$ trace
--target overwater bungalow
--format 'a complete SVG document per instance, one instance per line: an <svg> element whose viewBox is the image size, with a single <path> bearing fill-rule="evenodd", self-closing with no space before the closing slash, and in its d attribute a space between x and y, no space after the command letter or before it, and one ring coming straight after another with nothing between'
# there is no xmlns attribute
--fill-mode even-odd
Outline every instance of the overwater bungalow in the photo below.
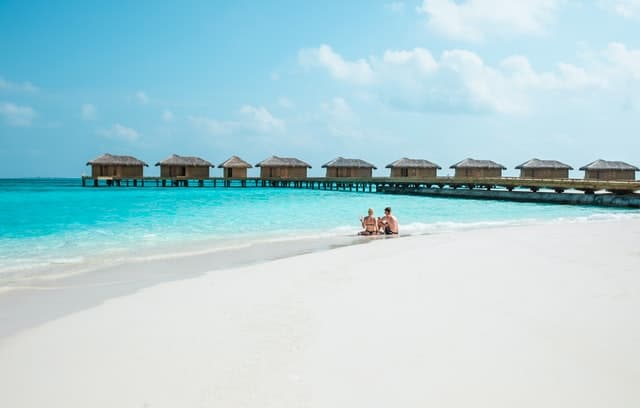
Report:
<svg viewBox="0 0 640 408"><path fill-rule="evenodd" d="M390 178L401 178L405 177L412 178L433 178L437 177L437 170L441 169L440 166L427 160L417 159L402 158L387 165L386 168L390 168Z"/></svg>
<svg viewBox="0 0 640 408"><path fill-rule="evenodd" d="M243 179L247 179L247 169L253 167L253 166L239 157L234 155L222 163L218 165L219 168L223 168L223 174L224 178Z"/></svg>
<svg viewBox="0 0 640 408"><path fill-rule="evenodd" d="M92 177L95 178L102 177L125 178L132 178L143 177L143 167L148 167L147 163L132 156L120 155L114 155L106 153L97 158L86 163L86 165L90 165L92 169Z"/></svg>
<svg viewBox="0 0 640 408"><path fill-rule="evenodd" d="M580 168L580 170L585 171L585 179L605 180L614 181L632 181L636 179L636 172L640 170L638 167L629 164L621 161L608 161L599 159Z"/></svg>
<svg viewBox="0 0 640 408"><path fill-rule="evenodd" d="M514 167L520 170L520 177L524 178L547 179L564 179L569 178L569 170L574 170L571 166L556 160L542 160L535 158Z"/></svg>
<svg viewBox="0 0 640 408"><path fill-rule="evenodd" d="M307 169L311 168L311 165L303 161L296 158L289 158L274 156L272 156L256 164L256 167L260 167L260 177L263 178L298 179L302 179L307 177Z"/></svg>
<svg viewBox="0 0 640 408"><path fill-rule="evenodd" d="M353 159L338 157L321 166L326 169L326 178L372 178L372 174L373 170L378 168L372 164L360 159Z"/></svg>
<svg viewBox="0 0 640 408"><path fill-rule="evenodd" d="M450 166L451 169L455 169L455 178L497 178L502 177L502 170L506 170L506 167L491 160L477 160L470 158L468 158Z"/></svg>
<svg viewBox="0 0 640 408"><path fill-rule="evenodd" d="M160 176L168 178L169 177L200 178L209 178L209 167L215 167L212 163L198 157L188 156L181 156L174 154L164 160L156 163L155 166L160 166Z"/></svg>

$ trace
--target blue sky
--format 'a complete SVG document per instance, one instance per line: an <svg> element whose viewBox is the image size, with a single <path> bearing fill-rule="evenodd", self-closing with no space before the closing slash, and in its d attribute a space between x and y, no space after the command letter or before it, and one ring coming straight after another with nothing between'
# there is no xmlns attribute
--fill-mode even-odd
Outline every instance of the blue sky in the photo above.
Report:
<svg viewBox="0 0 640 408"><path fill-rule="evenodd" d="M153 164L173 153L200 156L218 164L234 153L254 163L272 154L298 157L313 164L312 174L322 174L321 165L337 156L365 158L379 167L377 174L388 174L383 166L403 156L429 159L445 167L466 157L495 160L511 168L533 157L563 160L576 168L598 158L640 163L640 0L523 0L507 3L497 0L463 0L312 2L286 1L260 2L143 2L31 2L2 0L0 6L0 177L77 176L88 171L85 162L105 152L134 155L150 163L149 175L158 174Z"/></svg>

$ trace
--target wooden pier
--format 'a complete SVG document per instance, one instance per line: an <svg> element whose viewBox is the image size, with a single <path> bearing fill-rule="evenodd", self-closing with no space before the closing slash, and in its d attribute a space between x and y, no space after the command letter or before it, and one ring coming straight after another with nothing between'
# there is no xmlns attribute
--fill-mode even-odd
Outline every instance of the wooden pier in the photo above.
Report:
<svg viewBox="0 0 640 408"><path fill-rule="evenodd" d="M466 198L501 200L627 207L640 208L640 181L610 181L575 179L533 179L514 177L486 178L466 178L444 177L420 178L394 178L384 177L362 178L340 178L310 177L302 179L262 178L250 178L234 179L218 177L198 178L170 177L149 177L123 178L82 176L82 186L107 187L149 187L168 188L172 187L227 188L233 187L246 188L292 188L318 190L362 192Z"/></svg>

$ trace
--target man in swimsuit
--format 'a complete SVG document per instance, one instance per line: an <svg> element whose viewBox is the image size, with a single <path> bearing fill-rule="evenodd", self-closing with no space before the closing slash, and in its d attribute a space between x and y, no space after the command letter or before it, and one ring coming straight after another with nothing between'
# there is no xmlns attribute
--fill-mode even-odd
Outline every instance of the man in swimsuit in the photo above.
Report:
<svg viewBox="0 0 640 408"><path fill-rule="evenodd" d="M386 235L397 235L399 232L399 224L397 218L391 214L391 208L387 206L384 210L385 216L379 219L378 226L381 231L380 232Z"/></svg>
<svg viewBox="0 0 640 408"><path fill-rule="evenodd" d="M371 207L368 210L368 216L360 219L364 231L359 232L359 235L374 235L378 233L377 221L374 215L374 211Z"/></svg>

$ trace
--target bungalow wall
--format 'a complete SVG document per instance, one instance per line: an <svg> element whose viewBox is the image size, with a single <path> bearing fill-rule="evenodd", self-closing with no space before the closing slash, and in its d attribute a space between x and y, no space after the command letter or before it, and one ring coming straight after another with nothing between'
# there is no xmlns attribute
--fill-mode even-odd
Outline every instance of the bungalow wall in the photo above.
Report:
<svg viewBox="0 0 640 408"><path fill-rule="evenodd" d="M260 178L270 178L293 179L301 179L307 177L307 167L266 167L262 166L260 172Z"/></svg>
<svg viewBox="0 0 640 408"><path fill-rule="evenodd" d="M372 173L373 169L369 168L361 168L339 167L328 167L326 170L326 178L372 178Z"/></svg>
<svg viewBox="0 0 640 408"><path fill-rule="evenodd" d="M246 179L247 177L247 168L224 168L224 169L223 173L225 178L242 179Z"/></svg>
<svg viewBox="0 0 640 408"><path fill-rule="evenodd" d="M126 178L143 177L143 165L135 166L107 165L94 164L92 167L92 177L107 177Z"/></svg>
<svg viewBox="0 0 640 408"><path fill-rule="evenodd" d="M405 177L412 178L433 178L437 177L437 168L391 168L390 177L393 178L401 178Z"/></svg>
<svg viewBox="0 0 640 408"><path fill-rule="evenodd" d="M201 178L209 178L209 167L201 166L186 166L164 165L160 165L160 173L161 177L178 177Z"/></svg>
<svg viewBox="0 0 640 408"><path fill-rule="evenodd" d="M502 169L498 168L455 168L455 178L498 178L502 177Z"/></svg>
<svg viewBox="0 0 640 408"><path fill-rule="evenodd" d="M187 167L186 170L186 175L187 177L203 179L201 178L209 178L210 174L210 167L208 166L197 166L192 167Z"/></svg>
<svg viewBox="0 0 640 408"><path fill-rule="evenodd" d="M548 179L564 179L569 178L569 169L542 168L538 169L526 169L521 169L520 177L525 178Z"/></svg>
<svg viewBox="0 0 640 408"><path fill-rule="evenodd" d="M585 179L603 180L616 181L614 180L623 181L635 181L635 170L585 170Z"/></svg>
<svg viewBox="0 0 640 408"><path fill-rule="evenodd" d="M184 167L182 166L173 166L161 165L160 168L160 176L163 177L167 178L172 177L181 177L185 175L186 171Z"/></svg>

